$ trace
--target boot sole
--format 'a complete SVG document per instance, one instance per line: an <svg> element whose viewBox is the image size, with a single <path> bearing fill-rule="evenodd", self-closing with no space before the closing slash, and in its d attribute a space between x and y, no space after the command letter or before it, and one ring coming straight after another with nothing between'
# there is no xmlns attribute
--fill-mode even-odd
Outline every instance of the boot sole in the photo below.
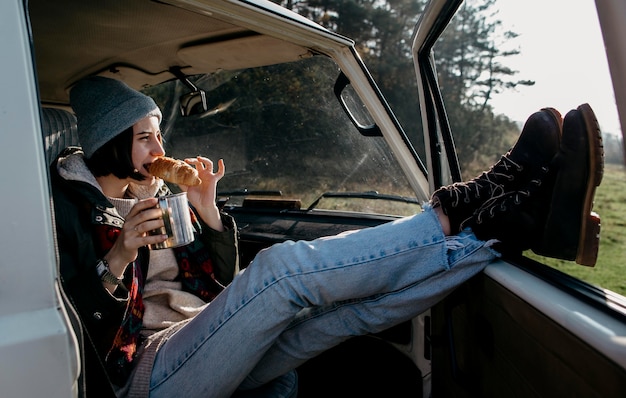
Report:
<svg viewBox="0 0 626 398"><path fill-rule="evenodd" d="M599 125L592 109L588 104L582 104L577 108L585 124L585 128L589 144L589 151L590 171L587 183L584 205L582 209L582 222L576 257L576 263L587 266L594 266L597 260L599 248L601 220L599 215L592 211L596 188L600 185L603 177L604 161L603 141Z"/></svg>

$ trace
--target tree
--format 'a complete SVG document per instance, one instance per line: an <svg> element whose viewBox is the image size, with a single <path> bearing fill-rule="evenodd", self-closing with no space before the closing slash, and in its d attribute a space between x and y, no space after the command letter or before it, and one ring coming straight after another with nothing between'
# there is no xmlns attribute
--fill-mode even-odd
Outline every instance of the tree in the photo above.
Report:
<svg viewBox="0 0 626 398"><path fill-rule="evenodd" d="M490 12L496 0L466 0L462 5L436 45L436 57L440 80L444 85L447 97L453 99L453 103L462 105L471 109L486 110L493 95L508 89L513 89L520 85L534 85L534 81L524 80L515 80L516 71L509 68L502 61L507 57L519 54L519 49L507 50L501 50L506 47L505 43L517 37L517 33L503 29L501 21L497 19L497 12Z"/></svg>
<svg viewBox="0 0 626 398"><path fill-rule="evenodd" d="M533 81L516 79L517 72L506 66L505 61L507 57L518 54L519 49L507 50L503 44L515 38L518 34L503 29L502 23L492 10L495 0L466 0L460 7L456 15L437 43L434 50L439 82L457 147L458 156L465 176L473 176L475 172L490 164L512 144L519 133L519 127L504 116L494 114L489 102L494 94L523 85L534 85ZM359 44L357 48L416 148L423 155L423 143L421 139L421 123L415 116L418 112L417 90L411 52L411 41L413 29L428 0L287 0L280 3L334 31L352 38Z"/></svg>
<svg viewBox="0 0 626 398"><path fill-rule="evenodd" d="M414 116L419 113L415 76L411 58L411 39L413 30L427 0L389 0L385 1L373 0L299 0L281 1L277 2L333 31L351 38L357 43L357 49L414 145L423 158L425 157L424 143L421 137L421 120Z"/></svg>

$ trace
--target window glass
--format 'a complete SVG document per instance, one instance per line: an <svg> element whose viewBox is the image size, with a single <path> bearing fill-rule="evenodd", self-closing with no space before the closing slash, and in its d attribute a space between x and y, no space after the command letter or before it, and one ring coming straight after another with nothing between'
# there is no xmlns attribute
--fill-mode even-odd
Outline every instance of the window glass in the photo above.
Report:
<svg viewBox="0 0 626 398"><path fill-rule="evenodd" d="M309 208L400 215L414 214L420 210L414 193L390 149L382 137L366 137L360 134L347 116L333 91L334 84L339 74L338 66L328 57L315 56L296 62L236 71L224 71L209 75L191 76L190 80L200 89L205 89L209 111L196 116L182 117L178 109L178 99L189 91L180 81L173 81L145 90L166 110L162 127L167 155L182 158L203 155L215 161L221 158L225 160L226 176L219 182L218 189L221 199L228 198L228 205L240 205L246 196L277 196L300 201L302 209ZM359 118L361 123L370 123L368 118L361 114Z"/></svg>
<svg viewBox="0 0 626 398"><path fill-rule="evenodd" d="M626 295L626 240L623 235L626 222L626 176L622 152L621 133L604 46L594 1L530 0L522 2L498 1L484 11L477 12L478 7L487 3L481 0L468 0L461 7L450 25L435 46L443 95L448 109L464 179L471 178L497 160L502 151L514 143L527 117L542 107L554 107L564 115L581 104L588 102L596 114L603 134L606 161L603 182L597 190L594 210L601 215L602 227L599 257L595 268L584 267L573 262L541 257L529 251L528 256L590 283ZM505 117L504 122L512 121L515 125L514 130L502 123L500 132L493 126L488 135L480 138L479 124L455 121L460 95L467 110L484 109L496 118ZM455 46L455 40L459 40L461 33L465 35L465 47Z"/></svg>

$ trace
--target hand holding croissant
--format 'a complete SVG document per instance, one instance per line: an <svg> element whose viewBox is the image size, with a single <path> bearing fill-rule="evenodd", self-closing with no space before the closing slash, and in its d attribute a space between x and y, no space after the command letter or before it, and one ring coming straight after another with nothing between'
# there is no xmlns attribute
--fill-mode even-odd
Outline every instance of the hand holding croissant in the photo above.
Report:
<svg viewBox="0 0 626 398"><path fill-rule="evenodd" d="M187 192L188 199L195 209L202 220L211 228L217 231L223 231L224 227L221 218L220 213L216 205L216 190L217 182L223 177L225 172L224 163L221 158L218 162L218 168L217 172L213 172L213 163L210 159L202 157L190 158L184 161L162 156L150 164L145 166L146 170L154 176L176 184L182 185L181 189Z"/></svg>

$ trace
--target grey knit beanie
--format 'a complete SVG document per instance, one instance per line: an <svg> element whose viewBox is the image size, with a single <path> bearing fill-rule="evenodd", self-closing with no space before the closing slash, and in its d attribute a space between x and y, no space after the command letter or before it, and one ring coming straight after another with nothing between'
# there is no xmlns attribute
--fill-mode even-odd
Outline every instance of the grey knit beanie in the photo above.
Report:
<svg viewBox="0 0 626 398"><path fill-rule="evenodd" d="M160 124L162 116L160 111L153 99L131 88L119 80L97 76L92 76L79 81L72 89L70 93L70 103L77 118L77 129L78 137L86 158L90 158L96 150L134 124L147 116L157 116Z"/></svg>

